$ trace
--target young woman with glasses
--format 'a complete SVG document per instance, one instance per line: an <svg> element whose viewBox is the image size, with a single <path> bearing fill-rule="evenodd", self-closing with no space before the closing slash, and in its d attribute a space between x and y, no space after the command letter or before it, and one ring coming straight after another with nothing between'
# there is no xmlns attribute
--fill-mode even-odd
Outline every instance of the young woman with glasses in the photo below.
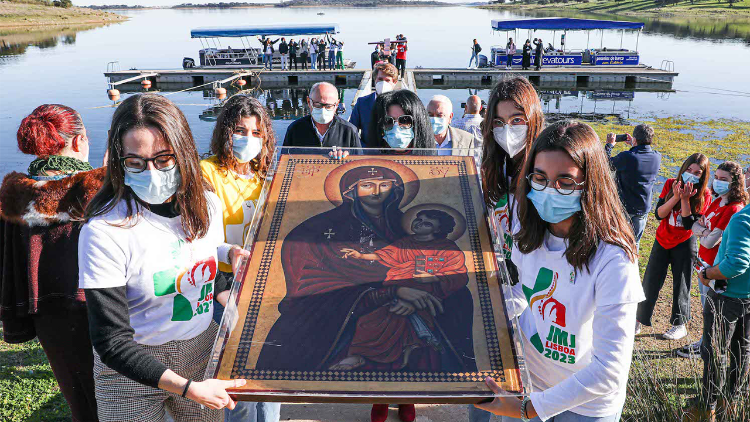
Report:
<svg viewBox="0 0 750 422"><path fill-rule="evenodd" d="M513 288L517 296L523 298L525 307L511 309L517 316L520 312L521 340L525 346L525 357L535 391L523 399L507 395L491 378L486 383L499 397L489 403L476 406L503 417L502 421L615 422L619 420L626 394L626 386L633 350L636 306L644 298L636 262L637 252L633 232L621 201L599 138L590 126L579 122L563 121L544 129L531 147L516 190L519 219L512 225L515 243L511 258L518 268L519 282Z"/></svg>
<svg viewBox="0 0 750 422"><path fill-rule="evenodd" d="M166 98L153 94L141 94L127 98L114 113L108 139L108 171L101 189L87 207L79 244L79 280L87 299L91 338L95 350L94 363L95 390L100 421L163 421L168 410L175 420L221 421L221 408L235 406L225 389L244 385L244 380L223 381L203 378L217 327L212 321L213 297L224 304L228 295L227 287L216 280L219 261L235 269L243 256L249 255L242 248L224 243L221 202L201 174L197 152L189 126L182 112Z"/></svg>
<svg viewBox="0 0 750 422"><path fill-rule="evenodd" d="M401 150L410 149L432 149L436 148L434 133L425 107L417 95L409 90L399 90L385 93L378 96L374 106L368 139L373 139L373 148L380 148ZM435 153L426 151L427 156Z"/></svg>

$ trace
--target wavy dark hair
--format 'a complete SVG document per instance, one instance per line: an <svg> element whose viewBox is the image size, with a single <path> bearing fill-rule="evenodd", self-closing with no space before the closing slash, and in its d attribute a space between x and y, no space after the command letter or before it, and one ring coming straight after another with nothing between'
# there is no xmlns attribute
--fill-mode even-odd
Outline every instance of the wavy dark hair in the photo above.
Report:
<svg viewBox="0 0 750 422"><path fill-rule="evenodd" d="M123 139L128 132L135 129L150 128L157 130L176 156L176 165L182 179L175 195L174 206L181 213L182 228L189 239L203 238L207 233L210 223L210 210L205 191L213 191L212 186L203 178L193 136L185 116L174 103L162 96L150 93L134 95L123 101L114 112L108 136L107 147L108 156L107 171L102 187L85 209L84 217L86 221L109 212L123 199L127 204L127 214L125 224L137 216L140 207L148 207L147 203L141 202L124 182L124 168L122 164L123 150Z"/></svg>
<svg viewBox="0 0 750 422"><path fill-rule="evenodd" d="M485 201L488 205L493 205L509 191L513 191L518 182L518 177L532 143L544 127L544 116L539 98L533 85L525 78L521 76L510 76L502 79L491 91L484 119L481 124L481 130L484 141L481 168ZM518 110L522 111L528 123L527 142L527 148L515 157L511 157L494 140L492 123L497 114L497 104L504 101L512 101ZM511 176L511 187L506 179ZM502 173L505 166L506 173Z"/></svg>
<svg viewBox="0 0 750 422"><path fill-rule="evenodd" d="M745 180L743 168L738 163L730 161L726 161L719 165L717 170L727 171L731 175L730 190L727 196L728 203L738 202L746 205L749 199L745 184Z"/></svg>
<svg viewBox="0 0 750 422"><path fill-rule="evenodd" d="M257 157L250 161L250 168L264 179L271 164L272 156L276 143L275 135L272 126L272 121L265 108L256 98L242 94L237 94L228 99L223 106L218 116L213 132L210 144L210 153L216 155L221 170L231 170L236 172L239 164L233 154L233 145L232 136L240 119L255 116L258 120L263 143L261 151Z"/></svg>
<svg viewBox="0 0 750 422"><path fill-rule="evenodd" d="M541 247L549 224L541 219L536 209L527 196L531 188L526 176L534 171L535 159L539 153L547 151L561 151L567 153L583 173L585 182L581 200L582 210L576 213L569 235L565 255L568 262L577 270L590 270L589 265L601 241L623 249L633 263L637 258L637 249L633 231L621 200L613 177L610 171L609 163L596 132L588 125L580 122L565 120L551 125L542 131L538 138L533 143L519 180L516 196L518 202L519 218L523 223L520 230L514 237L516 246L520 252L527 254Z"/></svg>
<svg viewBox="0 0 750 422"><path fill-rule="evenodd" d="M436 144L432 127L425 106L416 94L408 90L396 90L378 96L372 112L368 136L368 140L373 143L373 147L390 149L390 147L384 138L384 120L388 113L388 108L393 105L399 105L407 115L411 115L414 122L414 138L408 148L436 148Z"/></svg>
<svg viewBox="0 0 750 422"><path fill-rule="evenodd" d="M704 208L705 202L705 192L708 187L708 182L710 178L710 163L708 157L701 153L694 153L686 159L678 171L675 183L682 181L682 174L693 164L698 164L702 170L702 175L699 181L696 195L690 198L691 214L700 214ZM669 201L673 195L673 191L670 189L665 198L665 202ZM678 201L673 210L677 211L681 210L681 201Z"/></svg>

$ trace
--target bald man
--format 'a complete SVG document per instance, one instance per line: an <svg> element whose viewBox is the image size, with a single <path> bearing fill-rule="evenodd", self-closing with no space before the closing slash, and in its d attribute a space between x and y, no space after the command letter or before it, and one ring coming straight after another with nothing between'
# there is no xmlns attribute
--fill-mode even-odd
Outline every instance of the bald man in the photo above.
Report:
<svg viewBox="0 0 750 422"><path fill-rule="evenodd" d="M451 100L447 97L443 95L435 95L430 101L427 106L427 111L432 125L433 131L438 149L438 155L460 155L465 156L471 154L474 143L474 136L463 130L451 127L453 115L453 108Z"/></svg>
<svg viewBox="0 0 750 422"><path fill-rule="evenodd" d="M481 100L478 95L472 95L467 100L464 114L462 117L453 119L452 127L463 130L472 134L475 138L475 159L480 163L482 144L482 135L481 126L483 119L481 112L482 105Z"/></svg>
<svg viewBox="0 0 750 422"><path fill-rule="evenodd" d="M283 147L318 147L361 148L359 135L356 127L336 114L339 103L339 93L335 86L326 82L315 83L311 89L306 103L311 113L294 121L288 128L283 142ZM304 152L314 152L312 149Z"/></svg>

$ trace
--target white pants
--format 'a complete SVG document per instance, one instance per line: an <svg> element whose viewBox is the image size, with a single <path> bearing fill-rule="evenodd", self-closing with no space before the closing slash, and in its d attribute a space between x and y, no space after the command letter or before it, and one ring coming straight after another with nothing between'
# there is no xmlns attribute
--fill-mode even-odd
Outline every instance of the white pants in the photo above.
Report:
<svg viewBox="0 0 750 422"><path fill-rule="evenodd" d="M281 65L281 69L283 70L287 70L288 54L282 54L280 55Z"/></svg>

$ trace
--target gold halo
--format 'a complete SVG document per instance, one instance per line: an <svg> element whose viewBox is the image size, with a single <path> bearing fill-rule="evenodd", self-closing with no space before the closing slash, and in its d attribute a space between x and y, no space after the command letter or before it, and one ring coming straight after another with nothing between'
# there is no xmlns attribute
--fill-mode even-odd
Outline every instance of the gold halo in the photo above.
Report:
<svg viewBox="0 0 750 422"><path fill-rule="evenodd" d="M404 195L398 208L404 207L413 201L419 190L419 180L416 174L409 168L401 164L389 160L370 158L361 160L353 160L337 167L328 174L324 183L324 191L327 198L334 206L340 206L343 202L340 187L340 180L346 172L354 168L361 167L370 167L374 166L386 168L395 172L401 177L404 188Z"/></svg>
<svg viewBox="0 0 750 422"><path fill-rule="evenodd" d="M402 227L407 234L414 234L411 230L411 223L418 213L424 210L437 210L445 212L452 216L455 220L456 224L452 232L448 234L447 238L450 240L455 241L461 237L465 233L467 224L464 216L457 210L447 205L430 203L426 203L415 206L404 212L402 219Z"/></svg>

